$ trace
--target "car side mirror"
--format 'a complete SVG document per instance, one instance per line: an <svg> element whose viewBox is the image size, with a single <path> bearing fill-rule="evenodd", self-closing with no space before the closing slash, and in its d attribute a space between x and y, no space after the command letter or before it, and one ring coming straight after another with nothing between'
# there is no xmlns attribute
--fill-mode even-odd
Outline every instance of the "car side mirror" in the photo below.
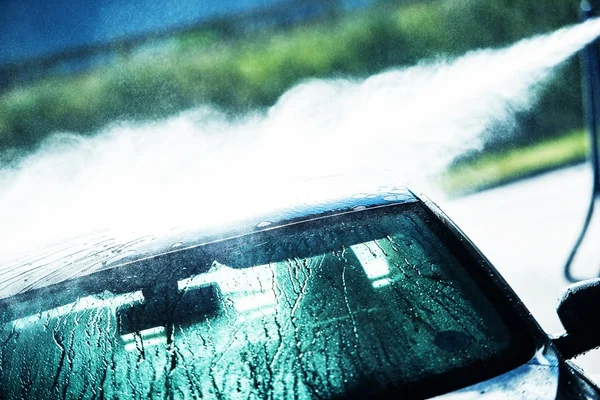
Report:
<svg viewBox="0 0 600 400"><path fill-rule="evenodd" d="M597 278L576 283L567 287L560 295L557 310L558 315L566 332L560 336L553 339L553 342L565 358L569 359L600 346L600 278Z"/></svg>

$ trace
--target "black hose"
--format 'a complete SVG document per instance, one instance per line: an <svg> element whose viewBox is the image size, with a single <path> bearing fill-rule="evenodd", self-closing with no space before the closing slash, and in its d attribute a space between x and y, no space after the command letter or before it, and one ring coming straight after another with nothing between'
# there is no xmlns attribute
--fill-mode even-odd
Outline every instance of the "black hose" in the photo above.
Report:
<svg viewBox="0 0 600 400"><path fill-rule="evenodd" d="M594 210L595 196L592 196L592 199L590 203L584 224L582 230L575 243L567 259L564 269L564 275L566 279L570 282L574 283L579 281L580 279L575 278L572 274L571 269L572 263L576 255L588 229Z"/></svg>
<svg viewBox="0 0 600 400"><path fill-rule="evenodd" d="M592 191L590 203L582 229L567 259L564 269L564 275L567 280L571 282L576 282L579 280L573 276L571 269L572 263L588 230L595 208L596 197L600 197L600 164L598 142L598 118L600 114L600 41L596 40L588 45L582 52L581 60L583 69L584 103L586 122L589 134L590 144L590 159L592 166L593 176ZM597 16L598 4L583 0L581 4L581 17L583 21Z"/></svg>

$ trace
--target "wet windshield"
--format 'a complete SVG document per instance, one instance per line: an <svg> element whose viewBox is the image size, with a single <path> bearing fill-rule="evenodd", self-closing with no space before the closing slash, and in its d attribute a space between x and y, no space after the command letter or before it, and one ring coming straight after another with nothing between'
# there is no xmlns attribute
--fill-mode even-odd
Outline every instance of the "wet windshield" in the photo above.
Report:
<svg viewBox="0 0 600 400"><path fill-rule="evenodd" d="M469 384L518 365L532 355L520 326L517 330L506 306L465 265L467 259L416 203L342 214L263 231L195 248L194 257L184 257L186 250L146 263L156 277L153 284L128 293L104 292L100 281L97 293L49 310L41 303L39 314L9 318L0 334L2 398L177 398L329 398L399 390L405 397L422 397ZM190 277L180 279L185 270L195 271Z"/></svg>

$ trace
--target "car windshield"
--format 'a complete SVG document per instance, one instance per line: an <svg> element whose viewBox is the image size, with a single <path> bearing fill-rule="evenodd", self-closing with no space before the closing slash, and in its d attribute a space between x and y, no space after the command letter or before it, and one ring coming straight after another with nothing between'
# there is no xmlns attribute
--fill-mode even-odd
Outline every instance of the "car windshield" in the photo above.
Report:
<svg viewBox="0 0 600 400"><path fill-rule="evenodd" d="M533 355L532 342L499 288L490 280L488 272L480 269L456 239L421 205L414 203L349 212L281 226L195 247L179 251L144 261L153 284L124 294L103 290L103 282L97 282L98 291L71 303L48 309L38 297L39 314L6 317L0 336L2 398L175 398L333 398L398 391L406 397L425 397L465 386L517 366ZM194 272L185 278L185 270Z"/></svg>

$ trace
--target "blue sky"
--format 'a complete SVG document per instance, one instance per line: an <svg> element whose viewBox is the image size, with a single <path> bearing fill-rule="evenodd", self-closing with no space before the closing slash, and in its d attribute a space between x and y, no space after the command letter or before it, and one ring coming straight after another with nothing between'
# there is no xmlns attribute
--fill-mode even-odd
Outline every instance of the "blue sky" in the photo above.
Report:
<svg viewBox="0 0 600 400"><path fill-rule="evenodd" d="M289 1L286 0L103 0L0 0L0 64L29 58L42 56L89 44L105 43L113 40L146 33L171 29L178 26L185 25L213 17Z"/></svg>

